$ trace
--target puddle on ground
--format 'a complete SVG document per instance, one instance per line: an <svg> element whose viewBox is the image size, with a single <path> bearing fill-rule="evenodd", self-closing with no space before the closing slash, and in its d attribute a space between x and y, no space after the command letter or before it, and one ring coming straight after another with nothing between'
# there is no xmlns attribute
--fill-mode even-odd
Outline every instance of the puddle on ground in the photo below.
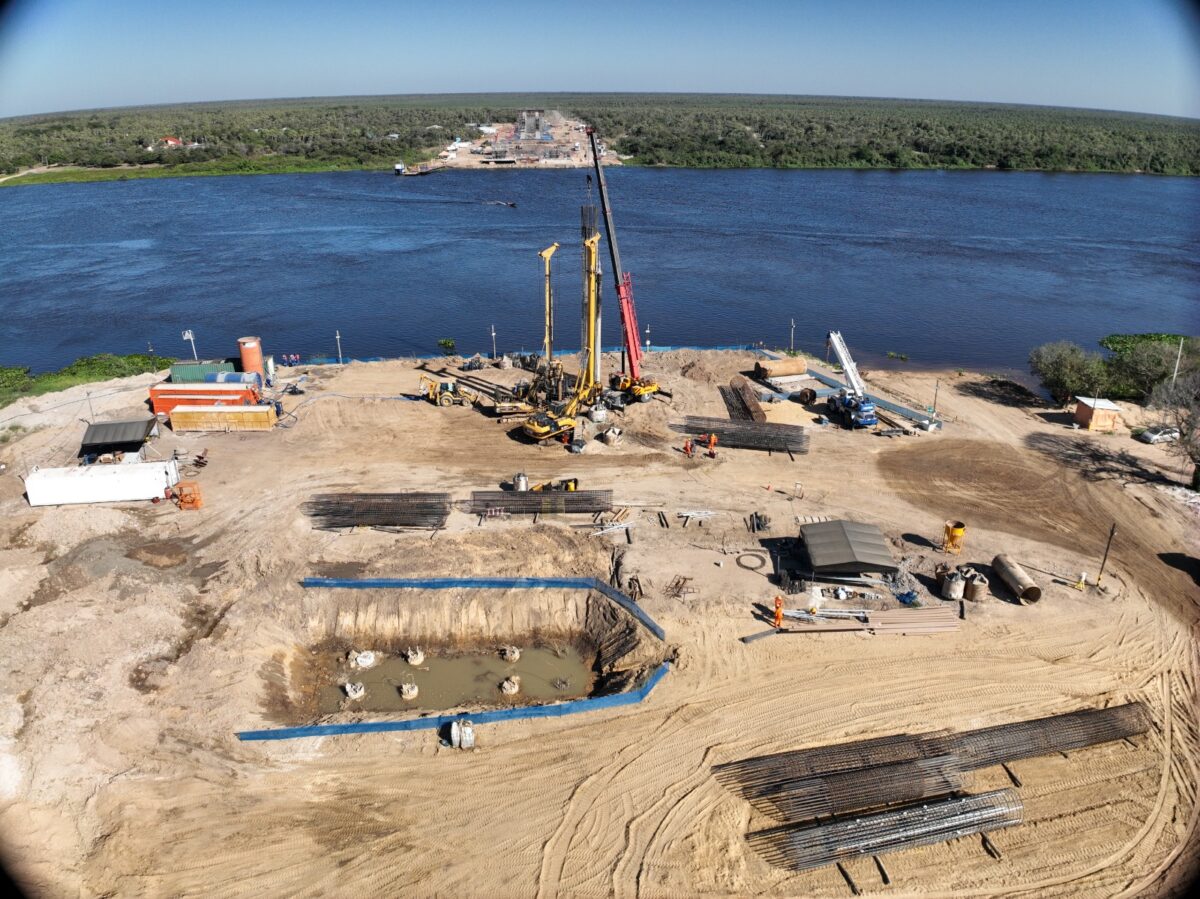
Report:
<svg viewBox="0 0 1200 899"><path fill-rule="evenodd" d="M467 705L506 706L578 698L589 695L593 685L592 659L583 657L575 647L558 648L521 648L520 659L514 663L507 663L495 652L439 656L429 651L420 666L412 666L401 656L387 656L376 666L366 670L352 668L341 654L333 669L336 673L335 682L321 686L318 699L318 713L327 714L346 709L361 709L367 711L441 710ZM337 681L361 682L366 688L365 699L345 703L345 693ZM520 676L520 692L515 696L505 696L500 689L500 682L512 675ZM400 697L400 684L415 683L419 689L417 698L408 702Z"/></svg>

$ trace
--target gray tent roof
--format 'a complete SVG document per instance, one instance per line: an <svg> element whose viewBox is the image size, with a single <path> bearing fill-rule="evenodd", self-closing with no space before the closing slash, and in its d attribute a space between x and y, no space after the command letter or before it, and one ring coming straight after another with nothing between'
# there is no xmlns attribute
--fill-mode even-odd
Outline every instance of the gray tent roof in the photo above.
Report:
<svg viewBox="0 0 1200 899"><path fill-rule="evenodd" d="M868 572L893 572L898 570L881 531L873 525L843 520L801 525L800 534L806 546L814 573L858 574Z"/></svg>
<svg viewBox="0 0 1200 899"><path fill-rule="evenodd" d="M89 425L81 442L82 447L142 443L150 436L156 424L156 419L152 417L147 419L96 422Z"/></svg>

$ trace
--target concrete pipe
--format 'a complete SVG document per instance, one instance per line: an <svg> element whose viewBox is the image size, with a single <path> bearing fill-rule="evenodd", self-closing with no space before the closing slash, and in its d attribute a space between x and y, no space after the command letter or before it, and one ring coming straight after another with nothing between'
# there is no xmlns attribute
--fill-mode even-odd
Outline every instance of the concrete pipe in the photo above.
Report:
<svg viewBox="0 0 1200 899"><path fill-rule="evenodd" d="M1012 591L1020 604L1026 605L1038 602L1041 597L1041 590L1027 573L1015 562L1006 555L1000 554L995 557L992 562L993 569L1000 578Z"/></svg>
<svg viewBox="0 0 1200 899"><path fill-rule="evenodd" d="M777 360L763 359L755 364L755 376L761 379L807 374L808 368L808 361L803 357L789 357Z"/></svg>

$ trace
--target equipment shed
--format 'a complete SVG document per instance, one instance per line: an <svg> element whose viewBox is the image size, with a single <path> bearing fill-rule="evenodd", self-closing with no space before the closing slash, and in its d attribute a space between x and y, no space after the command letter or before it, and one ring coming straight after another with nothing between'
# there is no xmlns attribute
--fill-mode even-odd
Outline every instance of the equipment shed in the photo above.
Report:
<svg viewBox="0 0 1200 899"><path fill-rule="evenodd" d="M1119 421L1120 407L1111 401L1106 399L1081 396L1076 396L1077 403L1074 417L1074 421L1080 426L1089 430L1110 432L1116 430L1120 426Z"/></svg>
<svg viewBox="0 0 1200 899"><path fill-rule="evenodd" d="M158 435L158 423L155 417L130 420L102 421L89 424L82 440L79 455L81 457L121 452L126 453L138 453L148 438Z"/></svg>
<svg viewBox="0 0 1200 899"><path fill-rule="evenodd" d="M837 520L801 525L800 535L808 554L812 571L817 574L833 574L860 575L866 573L886 573L898 570L881 530L873 525L845 520Z"/></svg>

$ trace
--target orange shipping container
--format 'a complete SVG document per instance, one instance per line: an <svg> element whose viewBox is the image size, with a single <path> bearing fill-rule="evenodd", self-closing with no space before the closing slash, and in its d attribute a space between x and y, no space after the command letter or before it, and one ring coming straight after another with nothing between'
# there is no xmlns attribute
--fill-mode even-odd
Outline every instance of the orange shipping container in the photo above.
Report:
<svg viewBox="0 0 1200 899"><path fill-rule="evenodd" d="M260 403L256 391L248 388L238 391L229 391L218 394L197 392L179 393L151 394L151 405L155 414L170 414L173 409L179 405L230 406L251 406Z"/></svg>

